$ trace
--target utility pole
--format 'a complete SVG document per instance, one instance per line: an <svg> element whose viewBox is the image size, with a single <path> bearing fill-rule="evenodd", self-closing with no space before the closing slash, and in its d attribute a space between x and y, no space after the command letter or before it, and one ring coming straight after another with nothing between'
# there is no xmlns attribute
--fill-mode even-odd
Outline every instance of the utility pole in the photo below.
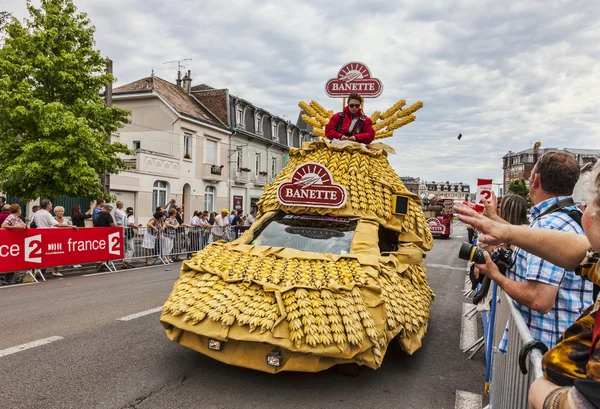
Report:
<svg viewBox="0 0 600 409"><path fill-rule="evenodd" d="M112 98L113 84L111 79L105 88L105 103L106 107L112 107ZM104 174L101 178L101 182L103 186L104 193L108 194L110 191L110 174L106 169ZM108 74L113 75L113 62L111 59L107 59L106 69ZM110 144L111 137L110 133L107 136Z"/></svg>

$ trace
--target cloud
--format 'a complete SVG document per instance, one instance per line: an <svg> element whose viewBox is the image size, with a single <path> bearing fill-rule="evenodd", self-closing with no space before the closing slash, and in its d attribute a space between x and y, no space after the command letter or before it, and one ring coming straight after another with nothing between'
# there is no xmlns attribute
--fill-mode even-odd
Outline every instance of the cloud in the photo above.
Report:
<svg viewBox="0 0 600 409"><path fill-rule="evenodd" d="M545 147L600 148L600 61L600 9L591 1L512 1L502 2L469 0L420 2L375 0L367 2L354 0L323 2L315 0L304 1L208 0L201 2L186 0L173 3L156 0L106 0L102 2L76 2L81 10L87 12L96 28L97 44L103 54L112 58L119 83L125 83L149 75L152 69L161 77L174 81L177 66L163 62L185 58L193 58L186 64L195 82L228 88L233 93L276 114L297 118L297 101L315 99L330 109L340 110L342 101L326 98L323 85L348 61L363 61L384 84L384 93L379 99L366 101L366 112L385 109L402 97L410 103L421 99L425 105L417 114L417 121L396 132L394 137L386 140L398 153L389 159L398 173L433 180L449 180L473 183L476 177L502 178L501 159L505 152L523 150L540 139ZM24 17L24 7L16 2L2 2L0 7ZM465 135L460 142L456 138L459 132Z"/></svg>

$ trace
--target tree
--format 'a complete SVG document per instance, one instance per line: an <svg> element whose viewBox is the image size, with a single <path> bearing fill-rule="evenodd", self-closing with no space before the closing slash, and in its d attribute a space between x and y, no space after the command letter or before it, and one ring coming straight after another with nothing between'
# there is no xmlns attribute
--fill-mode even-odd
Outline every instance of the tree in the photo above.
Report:
<svg viewBox="0 0 600 409"><path fill-rule="evenodd" d="M6 36L0 50L0 190L25 200L63 195L89 198L106 197L99 179L104 172L117 173L127 167L118 154L132 154L124 144L110 143L109 135L127 123L129 112L115 107L106 107L100 92L105 85L115 79L105 71L106 61L95 48L94 29L85 13L78 13L72 0L42 0L38 9L28 0L27 5L30 17L22 23L13 18L3 26Z"/></svg>
<svg viewBox="0 0 600 409"><path fill-rule="evenodd" d="M510 183L507 190L509 194L510 193L511 193L519 195L528 200L529 200L529 189L525 181L525 179L518 179L520 180L515 180Z"/></svg>

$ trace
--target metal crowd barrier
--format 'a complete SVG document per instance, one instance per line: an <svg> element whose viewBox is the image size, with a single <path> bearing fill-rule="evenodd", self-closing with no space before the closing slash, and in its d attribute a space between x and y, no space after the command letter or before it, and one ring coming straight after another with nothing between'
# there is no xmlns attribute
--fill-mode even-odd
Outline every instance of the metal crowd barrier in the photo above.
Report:
<svg viewBox="0 0 600 409"><path fill-rule="evenodd" d="M493 345L498 345L503 335L508 319L508 344L506 354L502 354L494 347L491 359L490 402L487 408L492 409L528 409L528 390L534 380L543 376L542 369L542 360L543 352L539 349L519 311L515 307L511 298L498 288L498 294L493 329L493 334L489 334L493 341Z"/></svg>
<svg viewBox="0 0 600 409"><path fill-rule="evenodd" d="M211 227L206 228L200 227L181 227L156 233L151 228L144 226L137 229L125 227L123 236L124 240L124 261L128 263L143 260L149 265L157 263L168 264L172 258L189 258L195 253L201 250L210 243L219 239L230 241L237 239L248 228L224 227L224 236L213 236Z"/></svg>

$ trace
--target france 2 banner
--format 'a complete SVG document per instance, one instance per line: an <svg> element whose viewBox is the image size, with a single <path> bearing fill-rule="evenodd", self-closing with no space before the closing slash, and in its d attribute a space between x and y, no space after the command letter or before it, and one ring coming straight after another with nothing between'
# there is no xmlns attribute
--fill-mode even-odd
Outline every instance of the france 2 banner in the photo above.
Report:
<svg viewBox="0 0 600 409"><path fill-rule="evenodd" d="M123 229L119 227L110 227L106 228L81 228L77 230L70 228L42 228L22 230L0 230L0 272L7 272L31 269L114 260L123 258Z"/></svg>
<svg viewBox="0 0 600 409"><path fill-rule="evenodd" d="M477 187L475 204L482 204L486 202L491 199L492 195L492 185L493 179L477 179Z"/></svg>

